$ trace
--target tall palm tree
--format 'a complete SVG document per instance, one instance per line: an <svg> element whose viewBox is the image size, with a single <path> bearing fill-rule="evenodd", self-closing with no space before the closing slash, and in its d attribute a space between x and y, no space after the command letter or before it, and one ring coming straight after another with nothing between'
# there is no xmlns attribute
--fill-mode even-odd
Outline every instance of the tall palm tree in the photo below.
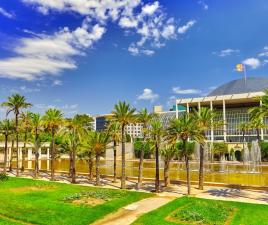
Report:
<svg viewBox="0 0 268 225"><path fill-rule="evenodd" d="M261 117L256 117L258 116L255 117L253 116L250 121L249 126L251 128L256 130L257 138L258 142L260 142L261 141L260 130L266 127L263 121L263 118Z"/></svg>
<svg viewBox="0 0 268 225"><path fill-rule="evenodd" d="M154 147L155 153L156 170L155 177L155 190L157 193L160 192L160 185L159 166L159 151L163 137L164 133L164 129L162 124L160 120L158 119L154 119L150 124L150 134L152 143Z"/></svg>
<svg viewBox="0 0 268 225"><path fill-rule="evenodd" d="M26 150L26 145L28 141L28 138L31 127L31 114L33 113L29 112L31 111L21 112L19 123L20 121L20 128L23 134L24 134L23 140L24 146L23 144L22 155L22 165L21 170L23 173L24 169L25 158Z"/></svg>
<svg viewBox="0 0 268 225"><path fill-rule="evenodd" d="M117 176L117 148L119 141L120 143L121 134L121 130L120 123L115 121L111 121L108 126L107 131L111 138L113 142L113 149L114 157L113 155L114 160L113 165L114 171L114 177L113 182L116 182Z"/></svg>
<svg viewBox="0 0 268 225"><path fill-rule="evenodd" d="M35 163L35 177L37 178L39 174L39 149L41 146L41 142L40 133L41 133L43 129L42 122L42 118L40 114L38 113L32 113L31 116L31 128L33 140L32 140L34 145Z"/></svg>
<svg viewBox="0 0 268 225"><path fill-rule="evenodd" d="M55 137L56 133L62 125L63 123L63 114L60 110L56 109L48 109L42 119L44 128L50 133L51 137L51 179L52 181L55 180L55 159L56 155L55 148Z"/></svg>
<svg viewBox="0 0 268 225"><path fill-rule="evenodd" d="M170 184L170 178L169 174L170 164L171 161L175 156L177 152L176 146L172 145L170 145L166 144L165 146L160 149L160 153L163 158L164 162L164 181L165 187L168 187Z"/></svg>
<svg viewBox="0 0 268 225"><path fill-rule="evenodd" d="M76 182L76 159L77 151L79 147L81 144L82 137L85 136L87 130L86 129L82 120L80 120L80 117L73 117L75 118L66 120L65 126L64 126L62 131L64 140L64 144L69 146L70 160L70 166L71 178L71 182L74 183Z"/></svg>
<svg viewBox="0 0 268 225"><path fill-rule="evenodd" d="M183 156L185 160L186 165L187 181L187 187L188 191L187 191L190 196L191 193L190 172L189 157L190 157L192 153L191 148L189 148L189 144L188 144L190 139L195 140L202 143L204 139L204 137L199 129L199 127L194 116L191 114L186 113L181 116L181 117L171 120L167 131L168 132L167 139L170 144L176 144L180 139L182 142L181 151L181 156Z"/></svg>
<svg viewBox="0 0 268 225"><path fill-rule="evenodd" d="M140 154L139 165L139 173L138 178L137 189L140 189L142 184L143 163L144 157L144 151L147 139L148 127L149 123L151 122L155 115L150 113L149 113L147 109L143 109L138 113L137 118L137 122L142 124L143 128L143 134L141 150Z"/></svg>
<svg viewBox="0 0 268 225"><path fill-rule="evenodd" d="M14 94L9 97L8 97L7 101L2 103L2 106L7 107L7 111L6 115L8 115L12 112L14 113L15 117L15 123L16 141L16 150L17 166L17 170L16 175L19 176L19 138L18 125L18 121L21 110L32 106L32 104L27 102L24 96L23 96L19 94Z"/></svg>
<svg viewBox="0 0 268 225"><path fill-rule="evenodd" d="M4 173L6 173L7 169L7 163L8 147L8 140L9 136L13 133L14 127L13 121L6 119L0 122L0 130L1 132L4 136L5 140L4 157ZM10 157L12 157L11 155Z"/></svg>
<svg viewBox="0 0 268 225"><path fill-rule="evenodd" d="M130 107L130 105L125 102L118 101L120 102L114 106L114 110L112 111L113 117L114 120L120 123L121 129L121 135L122 155L122 166L121 185L121 189L125 189L126 187L126 172L125 147L125 127L129 124L135 122L135 109Z"/></svg>
<svg viewBox="0 0 268 225"><path fill-rule="evenodd" d="M216 123L215 118L215 114L211 109L202 107L200 110L194 110L194 115L197 123L199 127L199 129L204 137L206 136L206 132L210 130L213 126L215 129ZM200 154L199 173L199 190L203 190L204 186L204 146L205 142L201 143L200 144Z"/></svg>
<svg viewBox="0 0 268 225"><path fill-rule="evenodd" d="M89 137L89 142L93 152L95 153L96 159L96 186L99 186L100 184L100 158L107 148L110 141L109 136L107 133L101 132L92 132L92 133Z"/></svg>

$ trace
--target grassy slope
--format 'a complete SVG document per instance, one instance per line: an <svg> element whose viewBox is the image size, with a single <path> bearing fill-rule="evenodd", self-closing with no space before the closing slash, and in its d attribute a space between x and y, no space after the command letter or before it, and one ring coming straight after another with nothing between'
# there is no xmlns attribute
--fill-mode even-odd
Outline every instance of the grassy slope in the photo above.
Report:
<svg viewBox="0 0 268 225"><path fill-rule="evenodd" d="M249 204L245 203L231 202L222 202L224 205L234 207L238 209L229 225L268 225L268 206L266 205ZM132 224L135 225L156 225L154 224L161 225L178 225L178 223L169 222L165 220L165 218L180 207L195 201L206 201L212 204L216 201L212 200L209 200L193 198L183 197L184 198L177 199L162 207L156 210L146 214L141 217ZM181 225L186 225L185 224L179 224Z"/></svg>
<svg viewBox="0 0 268 225"><path fill-rule="evenodd" d="M19 178L10 178L9 181L0 183L0 197L1 201L0 208L0 214L19 220L36 224L63 225L87 225L124 206L131 203L150 196L150 194L126 191L114 190L109 191L113 193L123 193L123 197L122 197L108 201L103 204L94 207L70 204L63 201L64 197L83 191L98 190L97 188L91 187L85 187L74 185L63 184ZM5 219L0 219L0 225L5 224ZM26 188L29 187L35 187L35 190L30 191Z"/></svg>

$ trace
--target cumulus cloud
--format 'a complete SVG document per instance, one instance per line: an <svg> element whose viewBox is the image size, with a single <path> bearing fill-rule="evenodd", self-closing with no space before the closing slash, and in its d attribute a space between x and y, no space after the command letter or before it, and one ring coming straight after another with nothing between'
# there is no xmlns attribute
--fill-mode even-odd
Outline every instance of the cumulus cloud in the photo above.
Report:
<svg viewBox="0 0 268 225"><path fill-rule="evenodd" d="M1 15L6 17L10 19L14 18L16 16L14 14L7 11L1 7L0 8L0 13Z"/></svg>
<svg viewBox="0 0 268 225"><path fill-rule="evenodd" d="M40 11L46 14L53 10L66 12L71 11L86 16L92 20L96 20L103 25L107 24L107 22L111 20L116 23L129 34L137 34L141 37L137 41L130 43L130 48L128 49L132 55L150 55L155 48L160 48L165 46L165 41L172 38L176 38L176 24L174 18L168 18L163 8L157 0L150 3L145 3L141 0L86 0L72 1L74 0L55 0L51 1L43 0L22 0L27 4L33 5ZM184 34L196 21L191 21L184 27L179 28ZM148 49L150 50L150 54L146 54ZM133 53L133 49L136 53L138 48L138 54Z"/></svg>
<svg viewBox="0 0 268 225"><path fill-rule="evenodd" d="M243 63L244 64L252 68L252 69L256 69L261 66L261 63L259 59L255 58L248 58L244 60Z"/></svg>
<svg viewBox="0 0 268 225"><path fill-rule="evenodd" d="M49 74L52 75L56 75L66 69L76 69L76 64L72 57L78 55L83 55L83 50L91 46L96 41L101 38L106 29L97 24L87 31L87 26L79 27L73 31L70 31L67 27L52 35L41 35L28 38L23 38L19 40L19 45L12 50L18 55L14 57L6 58L0 60L0 76L14 79L19 78L29 80L41 79L45 75Z"/></svg>
<svg viewBox="0 0 268 225"><path fill-rule="evenodd" d="M201 90L195 89L183 89L179 87L173 87L172 90L174 94L185 94L183 95L190 94L201 94L202 92Z"/></svg>
<svg viewBox="0 0 268 225"><path fill-rule="evenodd" d="M140 100L148 100L152 102L153 102L159 98L159 95L155 93L150 89L148 88L146 88L142 91L144 92L140 95L139 95L137 99Z"/></svg>
<svg viewBox="0 0 268 225"><path fill-rule="evenodd" d="M214 52L212 53L220 57L224 57L229 56L233 54L236 54L240 52L239 50L235 49L227 48L229 49L224 49L218 52Z"/></svg>
<svg viewBox="0 0 268 225"><path fill-rule="evenodd" d="M187 32L190 28L194 26L196 22L195 20L191 20L184 25L178 28L178 32L179 34L183 34Z"/></svg>

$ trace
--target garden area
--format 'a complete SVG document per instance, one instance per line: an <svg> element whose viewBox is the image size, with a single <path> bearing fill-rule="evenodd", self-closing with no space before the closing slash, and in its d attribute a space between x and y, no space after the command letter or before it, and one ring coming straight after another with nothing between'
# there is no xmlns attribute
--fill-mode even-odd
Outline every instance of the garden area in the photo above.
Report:
<svg viewBox="0 0 268 225"><path fill-rule="evenodd" d="M127 205L145 198L153 196L151 194L134 192L123 190L115 190L66 184L51 182L11 177L7 180L3 182L0 182L0 197L1 201L0 208L0 225L21 225L26 224L59 225L88 225L105 216L110 213L114 212Z"/></svg>
<svg viewBox="0 0 268 225"><path fill-rule="evenodd" d="M263 225L268 224L268 205L263 205L251 204L235 202L221 201L201 199L190 197L184 197L175 200L167 204L156 210L142 216L138 220L133 223L133 225L173 225L186 225L184 224L193 225Z"/></svg>

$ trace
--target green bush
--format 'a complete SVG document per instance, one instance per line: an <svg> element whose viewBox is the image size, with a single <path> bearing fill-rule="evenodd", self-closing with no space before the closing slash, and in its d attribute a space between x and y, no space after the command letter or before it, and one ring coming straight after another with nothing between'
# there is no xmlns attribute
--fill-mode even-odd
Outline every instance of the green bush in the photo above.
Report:
<svg viewBox="0 0 268 225"><path fill-rule="evenodd" d="M268 142L266 142L262 141L261 143L260 141L260 145L262 157L262 161L268 161Z"/></svg>
<svg viewBox="0 0 268 225"><path fill-rule="evenodd" d="M135 157L138 158L140 157L140 155L143 143L142 140L138 139L134 142L134 149ZM150 159L152 154L153 154L153 149L150 143L146 143L144 147L144 158L146 159Z"/></svg>
<svg viewBox="0 0 268 225"><path fill-rule="evenodd" d="M7 181L8 180L8 176L4 173L0 173L0 182Z"/></svg>

